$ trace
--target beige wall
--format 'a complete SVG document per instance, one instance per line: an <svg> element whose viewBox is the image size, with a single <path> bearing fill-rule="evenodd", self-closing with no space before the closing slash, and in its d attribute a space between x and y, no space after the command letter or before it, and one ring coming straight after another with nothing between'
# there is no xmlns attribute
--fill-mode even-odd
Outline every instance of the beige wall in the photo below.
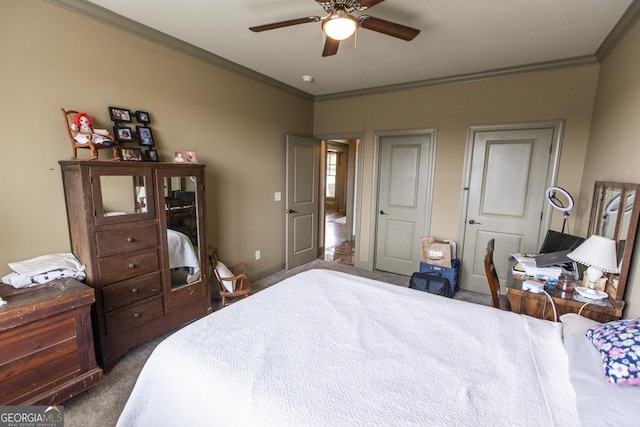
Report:
<svg viewBox="0 0 640 427"><path fill-rule="evenodd" d="M196 149L201 162L207 164L208 238L230 262L247 259L254 275L279 269L284 260L284 205L273 201L273 192L284 191L284 134L310 135L365 133L364 145L360 261L369 262L369 211L371 203L375 130L438 128L431 231L435 235L457 239L465 143L470 125L566 119L558 184L577 196L578 212L569 221L576 233L583 233L594 180L599 179L639 182L640 174L637 167L640 102L640 30L637 25L601 67L591 66L542 72L316 103L307 101L50 4L36 0L4 2L0 16L0 39L3 45L0 60L0 139L5 155L0 162L2 208L0 212L0 274L8 273L7 262L70 249L58 160L67 159L71 153L58 108L82 109L94 116L98 127L111 127L106 107L115 106L150 111L153 121L151 125L162 160L168 160L172 148ZM640 314L640 286L629 285L627 314ZM253 262L253 252L260 248L263 260ZM631 282L635 282L638 253L631 272ZM556 229L563 219L556 213L552 221Z"/></svg>
<svg viewBox="0 0 640 427"><path fill-rule="evenodd" d="M590 203L585 200L590 200L595 180L601 180L640 183L640 22L635 25L602 64L595 103L592 125L581 188L581 202L578 206L581 232L585 232L588 224ZM624 317L636 317L640 316L640 274L639 270L640 244L636 242L626 293L627 306Z"/></svg>
<svg viewBox="0 0 640 427"><path fill-rule="evenodd" d="M83 110L93 116L97 127L112 127L106 107L115 106L151 112L153 130L161 160L169 161L171 148L197 149L199 162L206 164L208 242L217 246L222 257L229 262L250 261L250 272L257 273L281 268L284 262L284 208L281 202L274 202L274 191L284 191L284 138L287 133L312 135L313 103L243 77L45 2L31 0L3 2L0 18L0 139L4 155L0 161L2 208L0 212L0 274L8 273L7 263L49 253L70 251L63 192L58 160L71 157L71 148L65 133L60 107ZM261 261L254 261L254 251L261 249Z"/></svg>
<svg viewBox="0 0 640 427"><path fill-rule="evenodd" d="M423 128L437 128L436 161L432 209L431 234L440 238L459 239L458 233L466 139L469 125L494 124L564 119L566 123L557 184L576 196L579 191L598 74L598 65L533 73L465 83L429 87L397 92L315 103L314 130L316 135L365 132L364 163L362 184L361 235L359 261L370 265L372 256L369 245L371 239L369 214L372 201L374 154L374 135L375 131ZM555 213L552 222L552 228L560 230L562 216Z"/></svg>

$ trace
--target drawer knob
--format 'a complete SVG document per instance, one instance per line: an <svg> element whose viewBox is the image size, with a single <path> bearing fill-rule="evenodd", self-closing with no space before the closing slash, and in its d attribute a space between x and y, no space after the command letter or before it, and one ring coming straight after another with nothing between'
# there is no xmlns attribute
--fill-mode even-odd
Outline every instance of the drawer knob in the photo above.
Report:
<svg viewBox="0 0 640 427"><path fill-rule="evenodd" d="M138 292L138 288L132 288L131 291L132 293L136 293Z"/></svg>
<svg viewBox="0 0 640 427"><path fill-rule="evenodd" d="M135 263L131 263L127 266L132 269L133 268L137 267L137 264Z"/></svg>
<svg viewBox="0 0 640 427"><path fill-rule="evenodd" d="M137 312L135 313L134 314L134 318L139 318L141 315L141 313Z"/></svg>
<svg viewBox="0 0 640 427"><path fill-rule="evenodd" d="M135 241L134 237L129 236L129 237L126 238L126 242L129 243L131 243Z"/></svg>

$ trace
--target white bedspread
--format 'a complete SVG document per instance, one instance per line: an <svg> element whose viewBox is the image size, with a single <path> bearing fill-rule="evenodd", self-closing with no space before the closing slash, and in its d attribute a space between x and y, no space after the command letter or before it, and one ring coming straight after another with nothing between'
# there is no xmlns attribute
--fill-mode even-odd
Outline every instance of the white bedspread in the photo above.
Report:
<svg viewBox="0 0 640 427"><path fill-rule="evenodd" d="M568 378L567 358L561 339L561 325L328 270L312 270L300 274L201 319L170 336L156 348L143 369L117 425L124 426L345 426L349 425L404 426L413 425L432 426L452 425L487 426L579 426L575 405L575 397Z"/></svg>
<svg viewBox="0 0 640 427"><path fill-rule="evenodd" d="M167 229L168 248L170 269L181 267L188 267L187 282L192 283L200 279L200 267L197 253L196 252L190 239L185 234L171 229Z"/></svg>

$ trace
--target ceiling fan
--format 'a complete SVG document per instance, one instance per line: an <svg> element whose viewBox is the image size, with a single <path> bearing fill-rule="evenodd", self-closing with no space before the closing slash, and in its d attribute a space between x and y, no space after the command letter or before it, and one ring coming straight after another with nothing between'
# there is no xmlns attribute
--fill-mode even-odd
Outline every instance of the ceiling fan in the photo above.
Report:
<svg viewBox="0 0 640 427"><path fill-rule="evenodd" d="M323 30L326 36L322 56L331 56L337 53L340 41L348 38L356 31L358 26L367 29L408 41L412 40L419 34L420 30L385 20L366 15L354 16L351 12L358 11L364 11L386 0L333 0L327 1L315 0L324 9L327 15L323 17L313 16L294 19L252 27L248 28L254 32L258 32L313 22L321 22Z"/></svg>

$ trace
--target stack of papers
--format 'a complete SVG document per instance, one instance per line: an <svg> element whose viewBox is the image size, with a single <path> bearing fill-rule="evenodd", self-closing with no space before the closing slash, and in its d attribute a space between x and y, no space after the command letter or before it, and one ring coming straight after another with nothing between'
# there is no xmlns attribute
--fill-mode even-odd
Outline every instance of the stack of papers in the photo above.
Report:
<svg viewBox="0 0 640 427"><path fill-rule="evenodd" d="M532 277L541 276L547 278L551 278L558 279L563 272L562 267L537 267L535 260L535 254L530 254L516 253L511 255L517 262L514 270L522 272L528 276L534 276Z"/></svg>

